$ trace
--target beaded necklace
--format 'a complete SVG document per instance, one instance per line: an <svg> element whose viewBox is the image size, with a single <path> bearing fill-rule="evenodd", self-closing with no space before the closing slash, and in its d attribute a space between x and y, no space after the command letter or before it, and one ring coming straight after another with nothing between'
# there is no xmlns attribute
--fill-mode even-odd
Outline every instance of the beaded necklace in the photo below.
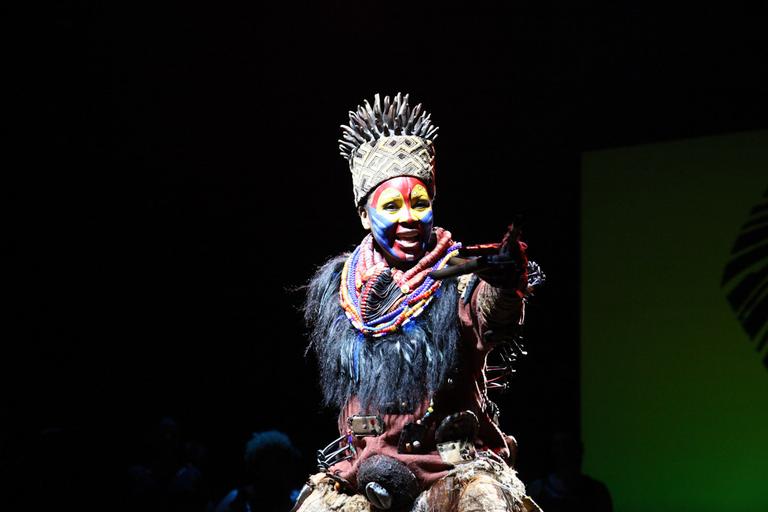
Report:
<svg viewBox="0 0 768 512"><path fill-rule="evenodd" d="M461 244L451 241L451 233L441 228L435 228L436 242L435 247L421 258L416 264L405 272L389 267L383 256L375 248L370 233L345 262L342 272L339 299L347 317L356 329L365 335L378 337L394 331L422 313L429 304L442 283L427 276L431 272L444 267L450 259L457 254ZM397 286L396 294L389 294L392 298L383 304L387 309L366 322L366 315L381 290L376 288L381 282L384 287Z"/></svg>

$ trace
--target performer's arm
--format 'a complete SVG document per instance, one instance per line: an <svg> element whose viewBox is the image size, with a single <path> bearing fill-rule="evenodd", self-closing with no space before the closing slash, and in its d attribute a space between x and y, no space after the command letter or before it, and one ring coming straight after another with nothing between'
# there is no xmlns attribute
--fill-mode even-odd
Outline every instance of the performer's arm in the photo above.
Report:
<svg viewBox="0 0 768 512"><path fill-rule="evenodd" d="M513 264L488 269L471 276L461 276L459 288L463 292L460 307L460 316L464 322L470 322L477 335L479 350L490 350L495 344L509 340L518 334L524 321L525 307L525 297L530 291L528 285L528 261L526 253L527 245L519 240L516 231L510 228L502 241L502 251L512 257Z"/></svg>

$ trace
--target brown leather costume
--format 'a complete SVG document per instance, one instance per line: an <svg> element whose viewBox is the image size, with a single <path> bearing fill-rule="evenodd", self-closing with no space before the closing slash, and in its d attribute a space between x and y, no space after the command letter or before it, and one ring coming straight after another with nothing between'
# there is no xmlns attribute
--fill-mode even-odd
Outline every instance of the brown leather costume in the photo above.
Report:
<svg viewBox="0 0 768 512"><path fill-rule="evenodd" d="M434 428L445 416L456 411L467 410L474 412L481 424L476 442L478 449L490 450L507 460L511 454L504 435L489 415L484 370L487 355L495 345L486 335L490 322L497 329L502 326L514 327L522 317L523 301L515 291L500 292L481 280L472 291L470 300L459 299L458 314L462 337L461 364L450 385L436 395L434 402L435 411L426 446L432 449L426 454L398 453L399 440L404 426L424 416L429 404L428 397L413 414L390 414L382 416L387 429L382 435L374 437L355 437L357 455L354 459L337 464L331 468L332 472L351 483L355 482L357 469L362 461L374 454L383 454L404 462L417 477L422 490L428 488L452 469L453 465L444 463L436 449L434 441ZM353 397L339 416L339 431L342 435L347 429L347 417L362 413L359 404ZM505 301L503 311L495 304Z"/></svg>

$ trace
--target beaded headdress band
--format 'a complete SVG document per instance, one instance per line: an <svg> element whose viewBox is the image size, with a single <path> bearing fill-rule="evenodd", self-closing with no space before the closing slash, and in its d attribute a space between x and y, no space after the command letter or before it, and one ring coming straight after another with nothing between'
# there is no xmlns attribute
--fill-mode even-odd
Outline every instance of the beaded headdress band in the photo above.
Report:
<svg viewBox="0 0 768 512"><path fill-rule="evenodd" d="M397 176L411 176L421 179L429 186L434 197L435 154L433 142L437 137L438 127L431 124L431 115L422 110L421 103L412 109L408 103L408 94L402 96L399 92L392 101L386 95L382 106L379 93L375 95L373 107L366 99L363 106L358 106L357 112L349 111L349 125L341 125L343 139L339 139L341 155L348 160L352 176L355 204L359 206L371 190L375 189L380 183Z"/></svg>

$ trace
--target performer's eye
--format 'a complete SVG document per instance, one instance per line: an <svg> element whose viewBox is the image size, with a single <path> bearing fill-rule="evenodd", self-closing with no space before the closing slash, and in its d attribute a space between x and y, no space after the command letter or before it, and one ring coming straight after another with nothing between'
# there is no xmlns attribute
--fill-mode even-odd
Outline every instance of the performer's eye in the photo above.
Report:
<svg viewBox="0 0 768 512"><path fill-rule="evenodd" d="M417 201L413 207L417 209L425 209L430 207L430 202L426 200L422 199Z"/></svg>
<svg viewBox="0 0 768 512"><path fill-rule="evenodd" d="M391 201L391 202L386 203L383 208L387 211L395 211L399 210L399 206L395 202Z"/></svg>

